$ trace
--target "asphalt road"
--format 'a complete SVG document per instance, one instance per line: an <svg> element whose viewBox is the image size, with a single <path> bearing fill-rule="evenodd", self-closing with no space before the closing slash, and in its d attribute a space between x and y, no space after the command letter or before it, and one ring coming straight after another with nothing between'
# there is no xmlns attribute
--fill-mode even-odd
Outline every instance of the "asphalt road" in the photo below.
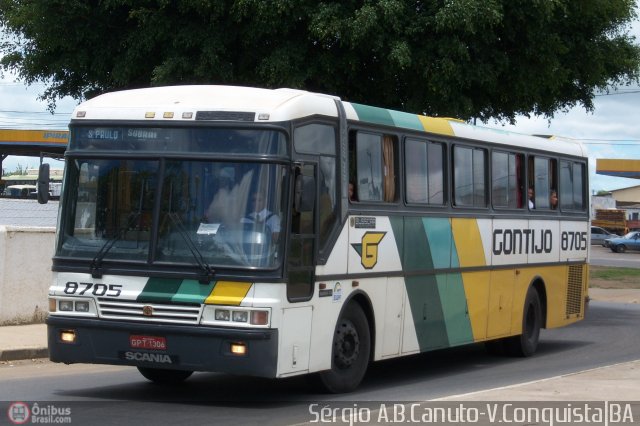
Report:
<svg viewBox="0 0 640 426"><path fill-rule="evenodd" d="M373 364L357 393L342 395L319 394L307 378L270 380L199 372L181 386L163 387L149 383L132 368L126 367L79 365L68 366L42 361L0 365L0 402L0 416L12 401L37 401L41 407L71 408L73 424L114 425L200 424L267 425L295 424L312 420L309 408L310 404L342 403L346 406L363 406L374 401L421 401L536 380L637 359L640 347L638 324L640 320L640 305L592 302L585 321L560 329L543 331L538 353L529 359L504 358L488 355L482 345L473 345Z"/></svg>
<svg viewBox="0 0 640 426"><path fill-rule="evenodd" d="M590 264L597 266L622 267L631 268L640 268L640 251L628 251L624 253L614 253L608 248L603 247L599 245L591 245L590 258Z"/></svg>

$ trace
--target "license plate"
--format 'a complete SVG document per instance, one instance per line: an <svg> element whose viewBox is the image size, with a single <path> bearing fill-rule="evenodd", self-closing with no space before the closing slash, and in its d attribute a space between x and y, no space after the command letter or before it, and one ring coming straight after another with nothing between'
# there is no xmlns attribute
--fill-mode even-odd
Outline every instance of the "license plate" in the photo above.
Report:
<svg viewBox="0 0 640 426"><path fill-rule="evenodd" d="M167 348L166 338L164 337L151 336L137 335L132 335L128 337L130 342L130 347L136 349L159 350L166 350Z"/></svg>

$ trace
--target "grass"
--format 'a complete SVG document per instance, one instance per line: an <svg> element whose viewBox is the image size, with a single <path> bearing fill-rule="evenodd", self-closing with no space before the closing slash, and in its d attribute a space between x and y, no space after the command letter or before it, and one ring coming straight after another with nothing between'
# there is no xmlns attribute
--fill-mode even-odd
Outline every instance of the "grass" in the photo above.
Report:
<svg viewBox="0 0 640 426"><path fill-rule="evenodd" d="M590 266L590 287L601 288L632 289L640 289L640 269L632 268L614 268L610 267Z"/></svg>

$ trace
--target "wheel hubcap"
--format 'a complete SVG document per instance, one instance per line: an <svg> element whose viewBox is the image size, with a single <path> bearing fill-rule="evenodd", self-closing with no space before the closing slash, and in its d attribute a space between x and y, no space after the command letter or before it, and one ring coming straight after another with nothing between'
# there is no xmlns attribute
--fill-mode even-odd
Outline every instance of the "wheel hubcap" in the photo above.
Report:
<svg viewBox="0 0 640 426"><path fill-rule="evenodd" d="M334 341L334 360L337 367L344 369L349 367L358 359L360 348L360 341L357 330L351 321L344 320L336 330L336 333Z"/></svg>

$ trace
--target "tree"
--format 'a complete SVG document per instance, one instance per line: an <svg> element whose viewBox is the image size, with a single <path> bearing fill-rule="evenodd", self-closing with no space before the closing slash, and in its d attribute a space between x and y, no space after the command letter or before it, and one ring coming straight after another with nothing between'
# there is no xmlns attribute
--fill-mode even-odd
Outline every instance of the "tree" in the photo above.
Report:
<svg viewBox="0 0 640 426"><path fill-rule="evenodd" d="M8 176L15 175L27 175L27 168L23 166L20 164L18 164L15 169L14 171L9 173Z"/></svg>
<svg viewBox="0 0 640 426"><path fill-rule="evenodd" d="M639 80L640 48L626 30L636 15L635 0L338 0L334 1L296 0L32 0L28 2L0 0L0 23L5 30L0 67L16 72L26 83L45 82L48 86L41 97L51 102L67 94L80 100L110 90L170 84L228 84L298 88L339 95L346 100L431 115L470 118L512 120L518 114L552 116L555 112L579 105L592 111L594 93L616 85L631 84Z"/></svg>

